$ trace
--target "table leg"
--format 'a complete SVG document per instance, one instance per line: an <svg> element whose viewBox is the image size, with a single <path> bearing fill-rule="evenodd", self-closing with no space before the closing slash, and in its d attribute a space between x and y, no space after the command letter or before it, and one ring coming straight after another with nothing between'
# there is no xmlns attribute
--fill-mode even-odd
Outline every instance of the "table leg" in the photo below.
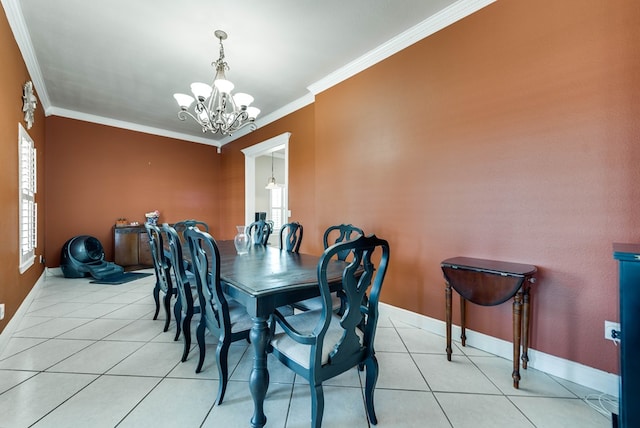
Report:
<svg viewBox="0 0 640 428"><path fill-rule="evenodd" d="M466 346L466 299L464 299L461 295L460 297L461 327L461 342L462 346Z"/></svg>
<svg viewBox="0 0 640 428"><path fill-rule="evenodd" d="M523 294L521 290L519 290L514 297L513 310L513 336L514 340L513 345L513 371L512 375L514 388L519 388L520 375L519 371L520 355L520 348L522 325L521 313L522 309L522 298Z"/></svg>
<svg viewBox="0 0 640 428"><path fill-rule="evenodd" d="M266 418L263 407L266 394L268 389L269 379L269 375L267 365L267 349L269 329L268 326L268 317L256 317L253 317L253 325L251 329L250 336L251 341L254 352L254 359L253 366L250 377L250 389L254 403L254 412L251 422L251 428L262 428L266 423Z"/></svg>
<svg viewBox="0 0 640 428"><path fill-rule="evenodd" d="M530 298L529 289L525 288L523 296L522 329L522 357L521 357L523 369L527 369L528 361L529 330L530 308Z"/></svg>
<svg viewBox="0 0 640 428"><path fill-rule="evenodd" d="M446 283L445 292L446 308L445 312L446 326L446 344L447 360L451 361L452 348L451 347L451 334L452 312L452 292L450 284L448 282Z"/></svg>

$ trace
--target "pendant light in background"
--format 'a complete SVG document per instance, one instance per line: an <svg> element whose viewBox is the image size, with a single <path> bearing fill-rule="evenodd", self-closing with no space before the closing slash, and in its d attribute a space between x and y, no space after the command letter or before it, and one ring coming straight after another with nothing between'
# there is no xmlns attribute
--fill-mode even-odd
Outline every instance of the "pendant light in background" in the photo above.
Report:
<svg viewBox="0 0 640 428"><path fill-rule="evenodd" d="M271 176L268 180L268 182L266 186L265 185L265 189L270 190L272 190L278 187L276 183L276 179L274 175L274 156L273 152L271 153L272 157L271 161L272 166L271 170L272 170Z"/></svg>

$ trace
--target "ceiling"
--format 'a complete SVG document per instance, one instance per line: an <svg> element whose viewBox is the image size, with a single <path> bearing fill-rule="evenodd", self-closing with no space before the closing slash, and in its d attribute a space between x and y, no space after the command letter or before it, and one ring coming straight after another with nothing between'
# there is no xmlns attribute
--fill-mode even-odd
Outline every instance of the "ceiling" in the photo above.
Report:
<svg viewBox="0 0 640 428"><path fill-rule="evenodd" d="M172 96L175 92L189 93L189 84L196 81L212 82L214 71L210 63L218 58L219 45L213 34L217 28L229 33L224 45L226 59L230 67L227 76L235 85L235 91L247 92L255 97L254 105L262 110L257 122L258 128L312 102L316 94L404 48L489 4L494 0L325 0L321 1L303 0L236 1L210 0L114 0L97 2L84 0L1 0L30 74L45 114L67 117L191 141L220 146L242 135L242 130L230 138L203 132L191 119L180 121L177 116L179 108Z"/></svg>

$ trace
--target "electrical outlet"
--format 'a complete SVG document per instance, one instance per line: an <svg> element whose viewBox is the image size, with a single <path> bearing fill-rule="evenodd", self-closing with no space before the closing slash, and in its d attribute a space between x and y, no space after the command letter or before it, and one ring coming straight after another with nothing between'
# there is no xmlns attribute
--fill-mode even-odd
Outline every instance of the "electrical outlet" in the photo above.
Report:
<svg viewBox="0 0 640 428"><path fill-rule="evenodd" d="M0 320L4 319L5 313L5 304L3 303L1 304L0 305Z"/></svg>
<svg viewBox="0 0 640 428"><path fill-rule="evenodd" d="M616 322L609 321L605 321L604 324L604 338L610 340L620 340L620 324Z"/></svg>

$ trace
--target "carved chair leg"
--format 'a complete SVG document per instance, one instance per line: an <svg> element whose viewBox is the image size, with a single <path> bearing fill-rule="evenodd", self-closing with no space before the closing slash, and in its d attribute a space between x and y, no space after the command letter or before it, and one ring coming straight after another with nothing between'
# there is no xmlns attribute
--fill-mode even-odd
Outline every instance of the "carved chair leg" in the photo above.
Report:
<svg viewBox="0 0 640 428"><path fill-rule="evenodd" d="M158 314L159 316L160 304L160 297L159 299L160 290L159 285L156 281L156 285L154 287L153 291L153 295L155 303L155 312L153 318L153 320L157 320Z"/></svg>
<svg viewBox="0 0 640 428"><path fill-rule="evenodd" d="M176 295L177 299L174 305L174 314L176 322L176 333L174 337L174 341L177 341L179 339L182 328L181 329L182 323L182 306L180 298Z"/></svg>
<svg viewBox="0 0 640 428"><path fill-rule="evenodd" d="M196 330L196 336L199 349L199 359L196 370L196 373L200 373L204 362L206 350L205 345L205 332L206 328L205 324L201 321Z"/></svg>
<svg viewBox="0 0 640 428"><path fill-rule="evenodd" d="M311 426L314 428L321 428L323 416L324 406L324 398L322 386L321 384L314 387L312 382L310 383L311 397L311 413L312 421Z"/></svg>
<svg viewBox="0 0 640 428"><path fill-rule="evenodd" d="M163 304L165 311L166 318L164 327L163 331L167 333L171 320L171 300L172 296L171 293L166 293L163 298Z"/></svg>
<svg viewBox="0 0 640 428"><path fill-rule="evenodd" d="M225 393L228 381L228 363L227 361L230 344L228 340L220 340L217 347L216 356L217 363L218 367L219 379L219 385L218 396L216 401L218 405L222 403Z"/></svg>
<svg viewBox="0 0 640 428"><path fill-rule="evenodd" d="M365 399L367 412L369 420L373 425L377 425L377 417L375 413L374 402L374 393L378 375L379 369L378 363L375 355L366 361L366 371L365 394Z"/></svg>
<svg viewBox="0 0 640 428"><path fill-rule="evenodd" d="M183 363L187 359L191 344L191 333L190 326L193 315L193 309L187 309L185 316L182 323L183 327L182 326L184 345L183 354L181 360Z"/></svg>

